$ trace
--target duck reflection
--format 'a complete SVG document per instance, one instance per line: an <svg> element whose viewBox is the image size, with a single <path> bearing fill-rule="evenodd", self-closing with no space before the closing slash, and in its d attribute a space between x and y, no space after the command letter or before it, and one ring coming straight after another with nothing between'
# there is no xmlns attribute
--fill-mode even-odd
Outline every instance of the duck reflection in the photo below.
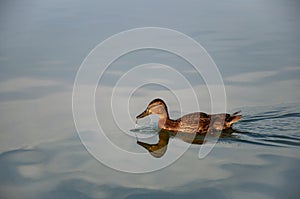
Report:
<svg viewBox="0 0 300 199"><path fill-rule="evenodd" d="M158 142L154 144L147 143L145 142L137 141L137 144L145 148L152 156L156 158L160 158L166 153L170 138L174 137L188 143L197 145L201 145L205 143L205 135L193 134L189 134L180 132L176 133L163 130L160 130L158 136ZM231 128L224 130L221 133L220 138L229 137L231 137L233 132L235 132L236 131ZM211 136L215 136L217 135L213 135Z"/></svg>
<svg viewBox="0 0 300 199"><path fill-rule="evenodd" d="M137 141L137 144L143 147L148 150L149 153L154 157L158 158L162 157L165 153L167 149L167 146L169 142L170 136L169 132L164 131L160 131L159 134L159 139L157 143L155 144L151 144L139 141Z"/></svg>

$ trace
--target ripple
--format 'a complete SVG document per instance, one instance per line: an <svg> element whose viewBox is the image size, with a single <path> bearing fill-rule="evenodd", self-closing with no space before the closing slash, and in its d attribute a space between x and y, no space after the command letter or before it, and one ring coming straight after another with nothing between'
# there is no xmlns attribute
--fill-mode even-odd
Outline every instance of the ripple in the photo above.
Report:
<svg viewBox="0 0 300 199"><path fill-rule="evenodd" d="M264 107L258 108L247 108L243 110L247 113L240 122L235 125L237 135L239 135L237 141L242 142L246 142L259 145L263 144L264 145L274 146L289 147L300 146L300 127L299 123L300 111L299 104L293 104L289 105L281 105ZM273 110L268 110L272 108Z"/></svg>
<svg viewBox="0 0 300 199"><path fill-rule="evenodd" d="M19 164L27 165L25 164L37 164L43 162L46 158L45 154L39 151L35 150L22 149L18 149L16 150L10 151L3 153L0 155L0 159L10 159L8 160L12 163Z"/></svg>

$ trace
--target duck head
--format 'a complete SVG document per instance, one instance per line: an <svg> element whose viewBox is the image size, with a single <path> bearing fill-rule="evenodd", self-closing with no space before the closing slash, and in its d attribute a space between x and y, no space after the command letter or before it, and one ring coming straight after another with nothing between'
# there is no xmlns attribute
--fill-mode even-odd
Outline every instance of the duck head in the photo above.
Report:
<svg viewBox="0 0 300 199"><path fill-rule="evenodd" d="M140 119L145 117L151 114L156 114L160 117L158 118L168 118L168 114L167 107L164 101L160 99L155 99L151 101L144 112L143 112L136 117L136 119Z"/></svg>

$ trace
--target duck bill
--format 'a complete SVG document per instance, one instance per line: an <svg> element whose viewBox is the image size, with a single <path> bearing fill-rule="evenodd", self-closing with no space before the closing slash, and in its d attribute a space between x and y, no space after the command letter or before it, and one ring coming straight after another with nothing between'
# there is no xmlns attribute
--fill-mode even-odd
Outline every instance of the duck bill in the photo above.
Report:
<svg viewBox="0 0 300 199"><path fill-rule="evenodd" d="M140 119L145 117L149 115L149 112L148 114L147 110L146 110L140 114L137 116L136 115L136 119Z"/></svg>

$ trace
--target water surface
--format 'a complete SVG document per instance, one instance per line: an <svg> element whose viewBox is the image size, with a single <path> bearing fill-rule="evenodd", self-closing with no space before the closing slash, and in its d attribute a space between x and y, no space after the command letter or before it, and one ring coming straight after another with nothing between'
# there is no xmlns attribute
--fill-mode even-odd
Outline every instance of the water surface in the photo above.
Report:
<svg viewBox="0 0 300 199"><path fill-rule="evenodd" d="M71 137L43 143L27 148L20 148L2 152L0 158L1 196L5 198L118 198L180 198L184 197L227 198L296 198L299 194L298 183L300 175L299 169L300 159L299 153L300 135L298 122L300 115L299 104L284 104L275 106L259 107L247 107L241 108L244 118L233 126L235 130L231 135L221 138L209 155L203 159L198 158L199 145L194 145L177 161L170 166L158 171L146 174L127 174L110 169L95 160L86 150L75 133ZM157 128L148 128L149 133L157 136ZM143 148L136 144L136 140L132 137L132 145L137 148ZM137 132L137 136L143 137L142 133ZM152 156L148 153L144 155Z"/></svg>
<svg viewBox="0 0 300 199"><path fill-rule="evenodd" d="M18 1L0 1L0 185L0 198L118 198L122 199L137 198L285 198L299 198L299 137L300 61L299 57L300 45L299 0L283 0L261 1L256 0L198 1L181 1L177 0L155 1L94 1L64 0L38 1L34 0ZM231 113L240 109L245 117L233 126L234 131L230 134L222 137L208 156L203 159L198 158L199 149L203 145L193 144L182 157L169 166L159 171L143 174L130 174L116 171L101 164L88 153L78 137L72 115L72 90L75 77L81 63L94 47L112 35L129 29L152 26L170 28L179 31L189 36L204 46L217 65L225 84L227 99L227 110ZM154 157L143 147L136 143L135 132L140 142L158 143L158 130L154 121L150 122L144 121L143 125L137 128L128 122L122 132L116 125L112 114L110 92L120 77L134 66L150 63L160 63L170 66L183 74L189 80L198 97L199 107L185 107L184 113L199 111L211 112L211 100L204 81L186 61L170 53L148 49L128 54L113 62L99 83L99 90L96 94L96 110L98 119L111 141L120 147L135 152L142 153L148 161L160 161L169 154L189 144L180 139L169 137L168 148L161 158ZM147 86L137 89L128 104L119 106L129 111L132 119L143 110L149 101L157 97L165 99L172 116L176 118L183 114L177 114L180 110L175 96L158 85ZM156 68L145 75L156 82L157 73L169 75L161 69ZM187 102L191 102L191 93L179 86L177 91L186 96ZM123 98L130 84L121 88L118 97ZM129 163L123 160L116 159L122 164ZM84 118L86 122L90 122L92 118Z"/></svg>

